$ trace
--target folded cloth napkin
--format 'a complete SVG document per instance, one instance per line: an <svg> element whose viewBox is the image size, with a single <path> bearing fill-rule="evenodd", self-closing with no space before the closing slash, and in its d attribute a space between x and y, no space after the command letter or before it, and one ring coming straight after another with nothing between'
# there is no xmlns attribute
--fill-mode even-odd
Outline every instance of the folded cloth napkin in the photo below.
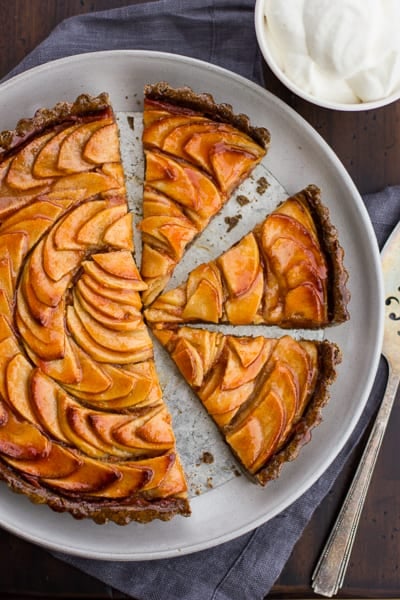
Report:
<svg viewBox="0 0 400 600"><path fill-rule="evenodd" d="M237 539L208 550L177 558L154 561L122 563L83 559L58 553L56 556L117 589L140 600L256 600L264 598L279 575L295 544L316 508L328 492L375 411L382 397L386 376L385 364L382 360L370 398L361 420L341 453L319 480L298 500L276 517L257 529ZM258 51L253 24L254 0L248 0L159 0L71 18L61 23L46 40L25 59L9 76L53 59L84 52L112 49L150 49L178 53L201 59L229 69L259 83L262 81L262 62ZM400 217L400 185L364 198L381 246Z"/></svg>

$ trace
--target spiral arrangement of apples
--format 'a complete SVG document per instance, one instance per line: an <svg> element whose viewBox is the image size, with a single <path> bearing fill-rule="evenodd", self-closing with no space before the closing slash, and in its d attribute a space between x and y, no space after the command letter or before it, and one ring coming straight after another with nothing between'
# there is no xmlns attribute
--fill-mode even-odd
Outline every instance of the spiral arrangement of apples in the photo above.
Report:
<svg viewBox="0 0 400 600"><path fill-rule="evenodd" d="M2 162L0 177L0 387L0 451L3 461L22 475L28 488L50 490L42 497L60 511L66 505L78 516L93 516L100 521L113 516L110 512L102 514L98 507L128 498L135 509L115 518L121 522L150 517L144 510L156 499L177 496L176 508L171 502L169 510L186 510L186 483L175 449L175 440L154 367L152 344L142 317L140 292L146 288L133 259L132 215L128 211L119 148L118 130L112 112L109 108L95 113L83 114L44 130ZM87 502L80 515L80 502L86 498ZM140 506L135 506L135 497L140 494ZM18 488L10 475L9 483Z"/></svg>

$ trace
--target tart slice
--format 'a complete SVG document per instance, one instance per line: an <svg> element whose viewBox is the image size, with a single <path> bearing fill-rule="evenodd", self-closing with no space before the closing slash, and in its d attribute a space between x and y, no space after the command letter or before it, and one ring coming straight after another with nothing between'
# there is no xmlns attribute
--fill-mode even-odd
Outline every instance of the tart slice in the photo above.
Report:
<svg viewBox="0 0 400 600"><path fill-rule="evenodd" d="M189 88L171 88L166 82L145 87L143 143L146 161L143 204L143 219L140 224L143 242L141 273L149 288L141 294L145 305L150 304L164 288L187 246L206 227L210 220L222 207L242 180L246 178L267 152L270 137L267 129L252 127L246 115L236 115L228 104L217 105L209 94L196 94Z"/></svg>
<svg viewBox="0 0 400 600"><path fill-rule="evenodd" d="M122 525L132 520L144 522L157 518L166 520L177 514L188 515L187 484L176 449L170 414L163 400L154 364L152 343L142 317L140 292L146 289L132 255L132 216L128 211L116 121L106 94L96 98L81 96L73 104L63 103L50 110L40 110L33 119L21 121L14 132L0 134L0 299L2 310L0 317L0 476L13 490L24 493L34 502L46 503L56 511L68 511L77 518L89 517L101 524L110 520Z"/></svg>
<svg viewBox="0 0 400 600"><path fill-rule="evenodd" d="M347 305L349 297L346 287L347 273L343 265L343 251L338 241L336 230L330 222L328 211L321 203L319 189L312 185L283 202L263 221L233 246L214 260L196 267L189 275L185 283L161 295L145 312L146 319L153 328L162 328L174 324L196 322L227 323L234 325L262 324L275 325L285 328L318 328L340 323L348 319Z"/></svg>
<svg viewBox="0 0 400 600"><path fill-rule="evenodd" d="M277 477L283 464L297 456L301 447L310 440L310 432L321 420L321 409L328 400L328 388L335 378L335 366L340 360L340 352L336 345L327 341L298 341L287 335L279 339L260 337L239 337L184 326L176 329L155 330L155 335L169 353L185 379L195 392L208 413L215 421L223 437L247 474L263 485Z"/></svg>

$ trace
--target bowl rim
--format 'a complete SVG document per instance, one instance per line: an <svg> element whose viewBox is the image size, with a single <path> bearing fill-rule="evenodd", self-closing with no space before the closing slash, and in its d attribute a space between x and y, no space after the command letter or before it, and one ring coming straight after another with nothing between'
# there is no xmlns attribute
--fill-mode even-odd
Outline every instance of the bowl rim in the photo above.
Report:
<svg viewBox="0 0 400 600"><path fill-rule="evenodd" d="M279 66L274 57L267 40L264 17L264 4L265 0L256 0L254 12L254 21L256 36L259 48L264 59L271 70L280 81L292 92L303 99L313 104L324 108L341 111L366 111L381 108L395 102L400 99L400 90L384 98L372 101L355 103L350 103L336 102L320 98L309 93L303 90L290 79Z"/></svg>

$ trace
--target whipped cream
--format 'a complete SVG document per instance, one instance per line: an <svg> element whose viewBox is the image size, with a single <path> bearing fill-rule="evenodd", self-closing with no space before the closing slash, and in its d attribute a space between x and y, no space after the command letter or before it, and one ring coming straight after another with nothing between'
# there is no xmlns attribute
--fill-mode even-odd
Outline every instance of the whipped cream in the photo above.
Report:
<svg viewBox="0 0 400 600"><path fill-rule="evenodd" d="M324 100L343 103L367 102L381 99L400 91L400 0L264 0L264 11L266 23L266 33L272 53L278 65L290 80L305 92Z"/></svg>

